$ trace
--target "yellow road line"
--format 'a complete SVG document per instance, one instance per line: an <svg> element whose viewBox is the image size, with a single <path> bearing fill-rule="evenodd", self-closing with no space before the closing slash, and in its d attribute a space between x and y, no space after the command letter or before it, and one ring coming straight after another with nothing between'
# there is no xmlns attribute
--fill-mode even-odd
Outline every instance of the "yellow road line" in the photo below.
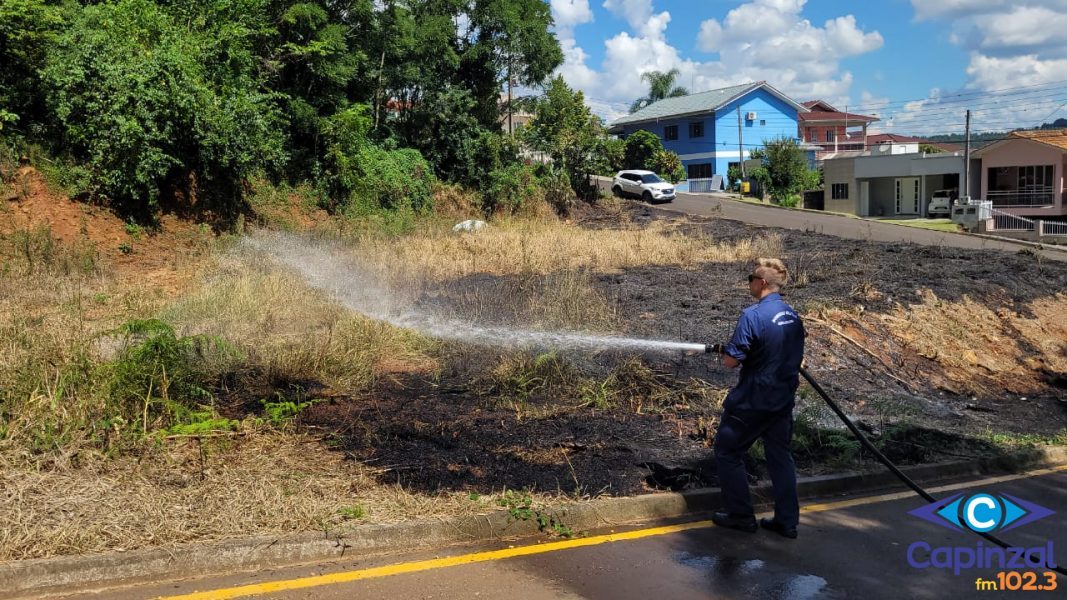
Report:
<svg viewBox="0 0 1067 600"><path fill-rule="evenodd" d="M233 587L162 598L159 600L221 600L351 582L509 558L539 554L562 550L663 535L714 526L710 520L693 522L541 544L389 565L367 569ZM800 511L804 513L821 512L837 509L896 500L914 496L914 492L908 491L804 506ZM934 493L980 486L1067 471L1067 465L970 482L940 486L927 491Z"/></svg>

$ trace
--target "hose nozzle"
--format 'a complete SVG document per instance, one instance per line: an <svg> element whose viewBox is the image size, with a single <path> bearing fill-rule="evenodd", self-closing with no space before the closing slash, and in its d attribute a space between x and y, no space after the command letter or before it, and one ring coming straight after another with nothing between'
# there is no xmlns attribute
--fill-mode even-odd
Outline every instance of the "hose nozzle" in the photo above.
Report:
<svg viewBox="0 0 1067 600"><path fill-rule="evenodd" d="M714 344L709 344L705 345L705 352L711 354L711 353L718 354L724 354L724 348L722 344L716 343Z"/></svg>

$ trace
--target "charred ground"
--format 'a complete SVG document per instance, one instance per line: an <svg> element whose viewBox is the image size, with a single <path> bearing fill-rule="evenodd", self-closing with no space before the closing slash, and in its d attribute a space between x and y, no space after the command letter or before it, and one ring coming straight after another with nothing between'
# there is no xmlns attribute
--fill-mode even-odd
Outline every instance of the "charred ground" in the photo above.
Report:
<svg viewBox="0 0 1067 600"><path fill-rule="evenodd" d="M878 439L890 457L905 463L992 456L1003 450L992 439L1059 435L1067 424L1067 396L1062 384L1067 343L1063 314L1067 267L1027 252L1011 253L851 241L813 233L768 229L720 219L682 217L636 204L627 205L623 218L635 223L672 220L690 234L718 240L737 240L770 233L778 235L795 280L784 296L808 319L808 370ZM561 353L548 349L527 349L530 362L539 356L600 379L618 377L619 367L636 358L646 369L631 376L631 401L599 407L531 363L520 374L530 379L527 386L483 375L504 358L500 350L466 348L450 370L436 374L402 373L382 382L373 398L333 398L309 408L301 422L332 432L331 445L379 469L382 480L425 491L447 489L486 493L512 487L585 494L629 494L653 487L682 488L716 483L709 451L722 396L737 376L702 355L660 354L633 355ZM610 299L624 335L667 340L713 342L727 339L742 308L750 304L743 281L746 267L733 263L704 263L693 269L646 267L595 276L597 287ZM797 459L807 473L857 467L864 457L807 389L801 390ZM474 289L507 299L530 290L527 278L478 275L435 290L429 303L458 305ZM578 220L584 227L611 228L613 219L591 210ZM953 331L968 323L978 337ZM635 407L633 397L659 398ZM502 306L500 322L515 318ZM1044 333L1019 332L1020 323Z"/></svg>

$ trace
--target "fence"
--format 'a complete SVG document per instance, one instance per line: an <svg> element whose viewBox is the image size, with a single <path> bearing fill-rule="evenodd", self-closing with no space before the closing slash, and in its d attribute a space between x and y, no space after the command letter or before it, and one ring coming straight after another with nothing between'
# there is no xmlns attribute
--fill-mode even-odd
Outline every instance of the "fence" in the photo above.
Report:
<svg viewBox="0 0 1067 600"><path fill-rule="evenodd" d="M1023 232L1031 232L1036 231L1036 224L1034 220L998 210L994 208L991 211L994 224L993 230L998 231Z"/></svg>
<svg viewBox="0 0 1067 600"><path fill-rule="evenodd" d="M1039 234L1044 237L1058 237L1060 236L1067 237L1067 222L1056 221L1052 222L1046 221L1039 221Z"/></svg>
<svg viewBox="0 0 1067 600"><path fill-rule="evenodd" d="M722 184L722 175L715 175L711 178L703 178L689 179L688 184L689 192L694 193L702 193L717 192L721 190Z"/></svg>
<svg viewBox="0 0 1067 600"><path fill-rule="evenodd" d="M1062 237L1067 238L1067 222L1061 221L1051 221L1030 219L998 210L992 209L993 231L1011 233L1035 233L1039 238L1050 237Z"/></svg>

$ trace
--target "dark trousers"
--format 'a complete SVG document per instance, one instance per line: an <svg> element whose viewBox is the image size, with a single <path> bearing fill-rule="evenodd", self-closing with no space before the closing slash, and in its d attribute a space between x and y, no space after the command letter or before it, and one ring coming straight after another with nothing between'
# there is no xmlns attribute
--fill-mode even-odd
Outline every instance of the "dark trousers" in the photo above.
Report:
<svg viewBox="0 0 1067 600"><path fill-rule="evenodd" d="M790 447L793 430L792 409L773 413L725 410L714 443L714 447L724 508L728 512L734 515L745 516L754 514L743 457L758 438L763 440L767 464L772 483L775 508L775 520L786 526L795 527L799 521L799 503L797 493L795 466Z"/></svg>

